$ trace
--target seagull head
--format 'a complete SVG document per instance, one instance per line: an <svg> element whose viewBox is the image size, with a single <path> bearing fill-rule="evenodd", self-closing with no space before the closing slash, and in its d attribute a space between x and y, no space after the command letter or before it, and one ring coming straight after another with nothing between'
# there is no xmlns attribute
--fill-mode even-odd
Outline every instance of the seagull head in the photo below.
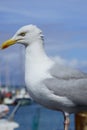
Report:
<svg viewBox="0 0 87 130"><path fill-rule="evenodd" d="M36 26L34 25L28 25L21 27L14 35L12 38L8 40L3 43L2 42L1 49L4 49L16 43L20 43L26 46L28 46L34 42L38 40L43 39L42 31Z"/></svg>

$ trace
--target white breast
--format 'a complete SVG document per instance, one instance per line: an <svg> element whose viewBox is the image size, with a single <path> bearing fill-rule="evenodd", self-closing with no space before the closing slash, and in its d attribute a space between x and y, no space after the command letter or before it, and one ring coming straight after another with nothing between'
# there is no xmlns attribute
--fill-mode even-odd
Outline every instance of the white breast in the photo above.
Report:
<svg viewBox="0 0 87 130"><path fill-rule="evenodd" d="M48 60L48 57L41 57L40 54L38 58L37 56L37 58L27 54L26 56L25 71L25 78L26 84L30 85L31 87L31 85L34 86L44 79L50 77L50 75L47 70L50 69L50 68L53 64L53 60L52 62L49 58Z"/></svg>
<svg viewBox="0 0 87 130"><path fill-rule="evenodd" d="M49 69L48 68L47 66L42 67L44 66L40 64L33 65L35 64L32 65L31 63L28 67L28 70L26 67L26 80L30 85L34 85L46 78L50 76L48 72L45 72Z"/></svg>

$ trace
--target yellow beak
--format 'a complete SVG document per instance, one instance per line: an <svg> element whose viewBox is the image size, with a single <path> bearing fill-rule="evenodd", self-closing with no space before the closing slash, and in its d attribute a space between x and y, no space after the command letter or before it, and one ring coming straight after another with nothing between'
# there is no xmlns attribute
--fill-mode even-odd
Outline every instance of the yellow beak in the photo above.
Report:
<svg viewBox="0 0 87 130"><path fill-rule="evenodd" d="M2 44L0 47L2 49L4 49L16 43L18 41L16 40L10 39L8 40L3 43Z"/></svg>

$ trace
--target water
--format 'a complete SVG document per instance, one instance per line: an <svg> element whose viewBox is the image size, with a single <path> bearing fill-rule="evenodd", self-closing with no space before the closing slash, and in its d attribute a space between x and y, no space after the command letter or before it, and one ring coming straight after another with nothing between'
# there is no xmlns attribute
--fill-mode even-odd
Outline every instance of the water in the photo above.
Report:
<svg viewBox="0 0 87 130"><path fill-rule="evenodd" d="M14 129L16 130L63 130L64 128L63 129L63 124L64 120L63 115L61 112L53 111L45 108L37 104L35 104L31 105L21 106L17 112L14 118L15 121L19 123L20 127L19 125L19 128ZM70 117L71 123L70 121L70 126L69 130L74 130L74 115L71 115ZM11 111L15 108L14 107L10 107L10 112L13 112Z"/></svg>

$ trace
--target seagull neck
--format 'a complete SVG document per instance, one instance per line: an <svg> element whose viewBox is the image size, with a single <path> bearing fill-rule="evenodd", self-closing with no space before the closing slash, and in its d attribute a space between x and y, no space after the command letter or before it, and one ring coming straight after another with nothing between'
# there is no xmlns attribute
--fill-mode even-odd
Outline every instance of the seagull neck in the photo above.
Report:
<svg viewBox="0 0 87 130"><path fill-rule="evenodd" d="M26 48L26 54L29 54L29 57L36 58L37 60L43 58L47 58L47 56L44 49L43 42L39 41L41 42L35 42L30 45Z"/></svg>

